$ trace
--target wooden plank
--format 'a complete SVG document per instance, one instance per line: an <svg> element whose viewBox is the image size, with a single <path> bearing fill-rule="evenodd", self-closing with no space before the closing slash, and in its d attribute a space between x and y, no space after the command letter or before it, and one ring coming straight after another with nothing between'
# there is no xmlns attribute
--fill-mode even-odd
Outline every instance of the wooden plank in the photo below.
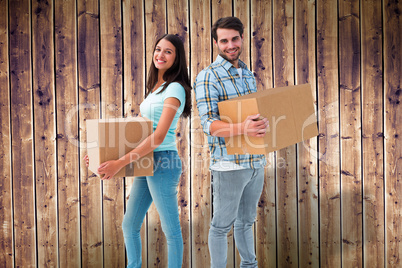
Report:
<svg viewBox="0 0 402 268"><path fill-rule="evenodd" d="M233 10L234 16L239 18L242 22L244 26L244 30L243 34L244 38L243 45L243 50L240 57L241 60L246 63L251 71L250 42L250 27L251 29L250 20L250 6L249 1L245 0L234 0L233 3ZM238 250L236 246L234 250L234 267L240 267L241 258ZM236 241L234 239L234 244L236 245ZM253 227L255 230L255 225ZM254 234L255 236L255 231Z"/></svg>
<svg viewBox="0 0 402 268"><path fill-rule="evenodd" d="M251 56L252 62L251 66L257 83L257 90L262 90L266 88L273 88L273 70L272 59L273 55L272 30L271 16L272 12L272 5L270 0L265 0L261 1L257 0L252 0L251 5L251 49ZM260 15L264 13L264 17Z"/></svg>
<svg viewBox="0 0 402 268"><path fill-rule="evenodd" d="M58 160L57 164L58 182L58 222L59 228L58 232L59 242L59 263L60 267L79 267L81 263L80 230L80 205L79 201L80 197L79 180L79 159L76 158L79 153L78 134L79 136L78 114L77 65L77 50L76 46L77 38L75 30L76 28L76 0L55 1L55 32L56 88L57 126L57 148Z"/></svg>
<svg viewBox="0 0 402 268"><path fill-rule="evenodd" d="M182 162L182 173L178 190L178 198L179 214L183 240L183 258L182 267L191 267L191 252L190 219L190 157L190 149L189 145L190 131L189 133L190 122L189 118L183 119L182 117L177 124L176 137L176 141L178 152ZM187 0L167 0L167 7L168 29L169 33L178 35L184 43L184 46L186 54L187 66L189 66L189 28L188 15L189 9Z"/></svg>
<svg viewBox="0 0 402 268"><path fill-rule="evenodd" d="M372 266L381 267L385 265L384 219L384 174L383 117L378 115L382 112L383 97L382 88L383 81L382 76L382 37L381 2L373 0L366 0L361 2L361 25L362 59L361 63L362 77L362 87L361 91L362 97L362 145L363 155L362 163L363 197L363 265L365 267Z"/></svg>
<svg viewBox="0 0 402 268"><path fill-rule="evenodd" d="M145 43L144 24L142 19L138 19L144 17L144 2L141 0L131 0L127 1L123 1L123 31L124 73L124 117L137 117L140 113L140 103L143 101L145 88L145 48ZM147 239L147 224L143 224L141 228L142 258L142 267L147 267L148 263L147 254L148 256ZM125 178L126 203L128 199L133 181L133 178Z"/></svg>
<svg viewBox="0 0 402 268"><path fill-rule="evenodd" d="M123 1L123 12L124 54L124 101L125 99L124 114L125 117L134 117L140 114L139 106L144 97L145 83L145 59L144 55L145 51L144 46L145 42L144 33L144 25L143 20L137 19L144 16L144 10L143 1L139 0L130 0L128 1Z"/></svg>
<svg viewBox="0 0 402 268"><path fill-rule="evenodd" d="M100 14L101 18L100 22L101 50L101 74L102 118L120 118L123 114L122 87L122 74L123 70L122 55L121 1L100 1ZM103 213L104 267L125 267L125 251L122 224L124 213L125 198L124 197L124 182L122 178L114 178L113 180L103 181Z"/></svg>
<svg viewBox="0 0 402 268"><path fill-rule="evenodd" d="M212 19L211 23L213 24L214 23L220 18L232 16L232 10L233 6L232 5L232 1L226 1L216 0L212 0L211 3L211 5Z"/></svg>
<svg viewBox="0 0 402 268"><path fill-rule="evenodd" d="M319 239L318 235L319 231L318 198L318 178L317 137L298 143L298 182L297 186L298 192L298 209L299 213L298 224L298 239L299 265L302 267L319 267ZM316 18L315 13L315 1L295 1L295 60L296 84L303 84L307 83L311 84L313 97L316 103L316 65L315 22Z"/></svg>
<svg viewBox="0 0 402 268"><path fill-rule="evenodd" d="M33 152L32 91L31 74L30 5L29 1L10 1L9 6L10 40L10 78L11 100L11 118L12 126L11 130L12 146L12 166L13 178L16 178L12 183L14 211L14 227L15 267L27 267L36 265L36 254L37 250L35 238L35 221L34 168L33 163L34 159Z"/></svg>
<svg viewBox="0 0 402 268"><path fill-rule="evenodd" d="M402 210L401 206L402 200L402 184L400 180L402 177L402 167L401 163L402 155L402 148L401 125L402 120L401 97L401 86L402 55L401 51L402 43L402 20L401 15L402 5L402 1L383 0L384 58L384 98L385 124L384 128L385 136L385 171L385 204L386 208L385 215L385 226L387 226L385 235L386 245L386 266L391 267L397 267L401 265L402 261L402 230L401 226L402 216Z"/></svg>
<svg viewBox="0 0 402 268"><path fill-rule="evenodd" d="M279 267L298 267L297 244L297 200L296 179L297 175L296 162L296 146L294 145L277 151L276 167L277 177L277 205L278 263ZM274 87L294 85L293 38L293 1L274 1L273 6L273 22L274 64Z"/></svg>
<svg viewBox="0 0 402 268"><path fill-rule="evenodd" d="M150 1L145 1L145 33L146 39L145 37L146 45L146 65L148 69L150 65L152 60L152 58L154 45L157 39L164 34L167 33L166 3L162 0L154 0Z"/></svg>
<svg viewBox="0 0 402 268"><path fill-rule="evenodd" d="M25 1L15 1L9 3L10 21L10 85L11 89L12 155L12 160L13 178L18 178L18 180L13 180L14 212L14 228L15 266L26 266L35 265L36 248L35 235L35 214L33 155L32 105L31 63L29 7L29 2ZM18 163L26 163L22 166Z"/></svg>
<svg viewBox="0 0 402 268"><path fill-rule="evenodd" d="M99 118L100 87L99 28L99 12L98 1L94 0L82 0L77 2L78 22L78 65L79 99L80 107L79 120L80 132L79 134L81 143L86 144L86 119L90 119ZM101 267L103 263L102 214L102 188L100 179L93 174L88 172L88 168L81 164L81 179L80 190L81 196L81 227L82 265L88 267ZM80 160L86 153L86 149L84 145L80 151Z"/></svg>
<svg viewBox="0 0 402 268"><path fill-rule="evenodd" d="M212 0L211 3L211 8L212 16L211 27L219 18L232 16L233 8L232 1L228 1ZM227 255L227 267L235 267L235 257L236 251L234 239L234 232L233 227L229 232L227 236L227 242L228 246ZM218 50L215 45L213 38L211 38L213 50L212 51L213 55L211 60L214 61L218 55ZM209 66L208 64L203 67ZM198 73L197 74L196 73L194 79ZM211 201L212 203L212 198ZM212 206L213 208L213 203Z"/></svg>
<svg viewBox="0 0 402 268"><path fill-rule="evenodd" d="M166 33L166 23L167 19L166 12L166 4L164 0L155 0L151 1L145 1L145 23L146 57L146 65L148 69L153 59L153 50L156 40L161 36ZM148 211L148 266L153 265L153 266L166 265L168 261L167 242L162 230L159 215L153 202Z"/></svg>
<svg viewBox="0 0 402 268"><path fill-rule="evenodd" d="M340 220L340 180L339 171L340 167L339 140L339 120L338 85L338 55L337 44L338 40L337 31L337 2L327 0L317 2L317 71L318 97L319 121L319 138L318 142L319 152L319 176L320 180L319 189L320 196L319 200L320 204L320 266L325 267L341 267Z"/></svg>
<svg viewBox="0 0 402 268"><path fill-rule="evenodd" d="M2 223L0 227L0 250L3 254L0 255L0 266L5 267L12 267L13 265L14 252L13 245L13 229L12 184L11 161L11 155L10 100L10 89L9 84L10 80L9 73L9 58L8 53L9 49L8 42L9 27L8 22L8 1L4 0L0 0L0 84L0 167L1 165L0 175L2 182L0 185L0 222Z"/></svg>
<svg viewBox="0 0 402 268"><path fill-rule="evenodd" d="M232 1L211 0L211 6L209 11L207 11L212 13L212 16L211 27L219 18L232 16L232 10L233 6L232 5ZM214 44L214 40L211 38L213 48L212 55L212 59L215 60L218 54L218 50ZM228 235L233 236L233 231L232 229ZM232 242L230 242L230 245L232 245ZM228 262L229 260L229 254L228 256Z"/></svg>
<svg viewBox="0 0 402 268"><path fill-rule="evenodd" d="M191 132L190 134L191 146L191 217L192 267L210 267L210 257L208 247L208 233L212 215L210 175L209 168L210 160L207 139L200 124L200 120L194 94L193 95L193 112L191 116ZM190 64L191 80L194 82L199 72L211 63L211 46L212 42L211 33L210 1L200 0L190 0L190 14L192 14L190 29L191 50Z"/></svg>
<svg viewBox="0 0 402 268"><path fill-rule="evenodd" d="M34 115L35 159L36 195L37 238L38 256L38 266L42 267L49 266L57 266L58 260L57 217L57 200L56 159L55 106L55 97L54 56L53 29L54 31L53 18L53 4L49 3L35 1L31 3L33 12L32 21L33 88Z"/></svg>
<svg viewBox="0 0 402 268"><path fill-rule="evenodd" d="M251 70L251 60L250 47L251 39L250 31L251 27L250 20L251 13L250 8L250 4L248 0L234 0L233 4L234 16L239 18L242 22L244 26L244 36L243 49L242 53L240 57L241 60L246 63L250 70ZM259 13L260 16L265 13Z"/></svg>
<svg viewBox="0 0 402 268"><path fill-rule="evenodd" d="M361 172L361 133L360 82L360 46L359 23L359 0L339 1L339 53L340 102L341 138L341 191L342 245L342 266L349 267L362 267L362 195Z"/></svg>
<svg viewBox="0 0 402 268"><path fill-rule="evenodd" d="M275 174L275 153L271 153L265 156L268 163L265 169L265 178L263 190L257 208L257 215L255 233L256 255L258 263L260 267L276 267L277 258L276 249L276 227ZM271 18L272 10L272 2L269 0L260 1L254 0L251 3L251 56L252 68L256 81L258 90L262 90L265 88L273 88L273 74L272 55L273 51L272 34L272 22Z"/></svg>

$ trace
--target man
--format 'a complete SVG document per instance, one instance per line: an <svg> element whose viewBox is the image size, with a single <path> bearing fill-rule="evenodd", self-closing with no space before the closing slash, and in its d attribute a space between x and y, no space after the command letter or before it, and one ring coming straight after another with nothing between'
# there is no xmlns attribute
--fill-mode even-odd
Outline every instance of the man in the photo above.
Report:
<svg viewBox="0 0 402 268"><path fill-rule="evenodd" d="M213 216L209 232L208 242L212 268L225 268L227 261L227 235L233 224L235 241L241 257L241 267L257 267L257 262L255 254L252 226L256 217L256 207L263 188L265 159L264 155L227 155L224 137L236 136L241 134L250 136L261 137L265 135L268 122L267 118L261 118L259 114L248 116L244 122L231 124L220 120L217 102L256 92L256 82L253 75L247 67L239 58L243 48L243 24L236 16L218 19L212 27L212 35L219 54L213 63L198 74L194 86L197 104L204 132L208 135L208 141L211 154L211 166L213 193Z"/></svg>

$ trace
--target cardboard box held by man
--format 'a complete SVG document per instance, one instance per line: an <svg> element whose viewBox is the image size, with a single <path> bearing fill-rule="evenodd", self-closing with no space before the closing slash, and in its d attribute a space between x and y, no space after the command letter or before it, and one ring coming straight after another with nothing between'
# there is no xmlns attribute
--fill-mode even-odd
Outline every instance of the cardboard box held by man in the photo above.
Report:
<svg viewBox="0 0 402 268"><path fill-rule="evenodd" d="M259 137L253 137L242 135L226 138L225 139L227 151L228 155L239 154L266 154L314 137L318 135L317 120L311 88L310 84L282 87L262 90L258 92L234 98L224 101L218 103L219 112L222 121L230 123L236 123L243 122L248 115L259 114L269 120L269 128L263 138Z"/></svg>

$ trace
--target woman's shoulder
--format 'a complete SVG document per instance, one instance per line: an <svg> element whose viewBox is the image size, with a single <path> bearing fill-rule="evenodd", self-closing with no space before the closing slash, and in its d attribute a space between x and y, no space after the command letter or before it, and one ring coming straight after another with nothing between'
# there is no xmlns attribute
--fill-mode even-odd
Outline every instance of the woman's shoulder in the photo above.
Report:
<svg viewBox="0 0 402 268"><path fill-rule="evenodd" d="M173 92L171 91L178 92L176 91L183 92L184 94L185 90L182 84L178 82L172 82L167 86L166 91L167 92Z"/></svg>
<svg viewBox="0 0 402 268"><path fill-rule="evenodd" d="M165 88L167 89L163 92L166 98L167 97L172 96L176 97L180 96L185 96L185 90L181 83L177 82L172 82Z"/></svg>

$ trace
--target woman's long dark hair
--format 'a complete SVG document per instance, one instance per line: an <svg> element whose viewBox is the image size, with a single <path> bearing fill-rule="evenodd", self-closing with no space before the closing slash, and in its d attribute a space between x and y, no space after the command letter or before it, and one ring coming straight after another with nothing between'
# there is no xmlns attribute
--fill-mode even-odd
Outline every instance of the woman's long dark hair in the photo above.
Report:
<svg viewBox="0 0 402 268"><path fill-rule="evenodd" d="M159 38L156 42L154 46L153 53L154 53L156 47L159 42L164 39L172 43L176 50L176 57L174 62L172 66L164 73L163 78L166 82L161 90L158 94L164 91L171 82L177 82L181 84L185 90L186 95L186 99L184 108L183 112L181 116L188 117L191 113L191 87L187 68L185 52L183 43L181 39L177 36L172 34L165 34ZM152 62L149 70L147 83L146 87L147 89L146 96L151 93L158 80L158 71L152 59Z"/></svg>

